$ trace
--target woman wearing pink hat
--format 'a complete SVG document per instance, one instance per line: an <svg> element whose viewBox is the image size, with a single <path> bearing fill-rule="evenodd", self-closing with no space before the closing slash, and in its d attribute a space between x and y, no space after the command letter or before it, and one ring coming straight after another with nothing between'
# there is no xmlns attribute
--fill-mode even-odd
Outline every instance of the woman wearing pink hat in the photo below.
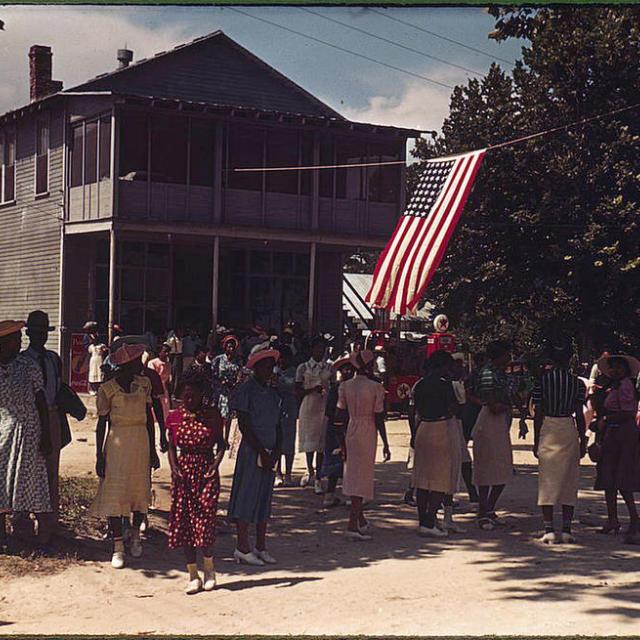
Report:
<svg viewBox="0 0 640 640"><path fill-rule="evenodd" d="M111 360L117 368L115 376L99 387L96 404L99 417L96 432L96 472L100 479L99 489L91 509L91 515L108 518L113 542L112 566L117 569L124 567L124 551L122 519L133 513L133 526L129 552L136 559L142 555L142 545L140 539L140 527L150 504L151 492L150 467L159 468L159 462L156 451L154 423L151 411L151 383L148 378L139 375L142 368L141 358L145 350L144 345L124 344L113 353Z"/></svg>
<svg viewBox="0 0 640 640"><path fill-rule="evenodd" d="M276 390L270 383L274 373L274 367L279 358L279 351L268 348L251 353L246 366L253 371L253 375L238 387L230 399L230 408L237 413L242 438L237 457L229 503L229 519L237 524L237 545L234 555L236 562L257 565L272 564L277 561L266 549L267 524L270 517L275 475L274 468L281 455L282 430L281 423L283 416L281 399ZM256 545L252 548L249 539L249 526L255 523L256 531Z"/></svg>
<svg viewBox="0 0 640 640"><path fill-rule="evenodd" d="M384 420L384 389L381 384L371 379L375 357L371 351L366 350L352 353L351 363L356 370L355 377L342 383L339 388L337 407L339 411L335 421L344 423L348 421L343 451L344 460L343 493L351 498L351 509L347 535L351 540L371 540L368 523L363 513L363 502L374 498L374 473L378 430L382 438L384 447L384 460L389 461L390 455Z"/></svg>

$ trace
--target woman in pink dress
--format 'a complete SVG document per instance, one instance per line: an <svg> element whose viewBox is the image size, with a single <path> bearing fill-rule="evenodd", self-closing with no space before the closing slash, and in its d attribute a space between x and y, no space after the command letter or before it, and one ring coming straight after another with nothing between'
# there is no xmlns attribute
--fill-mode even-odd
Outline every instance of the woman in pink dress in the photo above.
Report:
<svg viewBox="0 0 640 640"><path fill-rule="evenodd" d="M164 391L161 401L164 416L168 416L170 409L170 387L172 378L171 373L171 364L169 358L171 349L169 345L163 344L160 349L158 357L153 359L148 362L147 366L158 374L162 382Z"/></svg>
<svg viewBox="0 0 640 640"><path fill-rule="evenodd" d="M346 435L342 445L344 461L343 493L351 498L351 509L347 535L351 540L371 540L368 523L363 513L363 502L374 499L374 473L377 442L377 434L379 430L384 446L384 461L391 459L384 421L384 389L381 384L371 379L375 357L371 351L366 350L353 353L350 359L357 373L355 377L342 383L339 388L336 423L343 424L348 421Z"/></svg>

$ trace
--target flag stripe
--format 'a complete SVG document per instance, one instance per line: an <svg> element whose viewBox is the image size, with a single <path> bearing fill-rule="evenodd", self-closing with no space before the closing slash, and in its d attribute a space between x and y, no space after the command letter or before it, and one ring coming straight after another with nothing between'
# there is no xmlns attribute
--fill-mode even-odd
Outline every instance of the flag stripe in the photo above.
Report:
<svg viewBox="0 0 640 640"><path fill-rule="evenodd" d="M429 160L413 196L376 265L372 284L366 298L374 306L404 314L416 306L445 254L447 245L454 231L486 150L480 150L445 159Z"/></svg>

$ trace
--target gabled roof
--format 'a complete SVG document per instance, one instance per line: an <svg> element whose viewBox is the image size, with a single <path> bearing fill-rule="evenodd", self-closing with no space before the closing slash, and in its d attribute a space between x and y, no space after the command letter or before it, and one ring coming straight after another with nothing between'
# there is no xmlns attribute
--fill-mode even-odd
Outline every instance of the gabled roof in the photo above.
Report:
<svg viewBox="0 0 640 640"><path fill-rule="evenodd" d="M97 77L70 89L71 92L111 91L115 93L139 94L164 98L221 104L343 119L341 115L220 31L216 31L153 57L140 60L128 66Z"/></svg>

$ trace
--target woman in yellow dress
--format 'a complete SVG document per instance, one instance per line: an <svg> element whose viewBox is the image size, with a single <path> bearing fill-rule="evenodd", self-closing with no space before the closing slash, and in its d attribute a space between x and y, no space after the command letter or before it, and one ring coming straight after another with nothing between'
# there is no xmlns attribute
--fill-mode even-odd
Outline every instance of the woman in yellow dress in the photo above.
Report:
<svg viewBox="0 0 640 640"><path fill-rule="evenodd" d="M133 527L129 550L132 557L137 558L142 555L142 545L140 539L140 526L150 504L151 492L150 467L159 468L159 462L155 447L155 434L153 418L151 412L151 384L148 378L141 375L144 346L124 344L112 355L111 362L118 367L115 376L100 386L97 397L98 424L96 430L96 472L100 479L99 488L90 513L95 516L108 518L113 544L112 567L120 568L124 567L124 551L122 519L133 513Z"/></svg>

